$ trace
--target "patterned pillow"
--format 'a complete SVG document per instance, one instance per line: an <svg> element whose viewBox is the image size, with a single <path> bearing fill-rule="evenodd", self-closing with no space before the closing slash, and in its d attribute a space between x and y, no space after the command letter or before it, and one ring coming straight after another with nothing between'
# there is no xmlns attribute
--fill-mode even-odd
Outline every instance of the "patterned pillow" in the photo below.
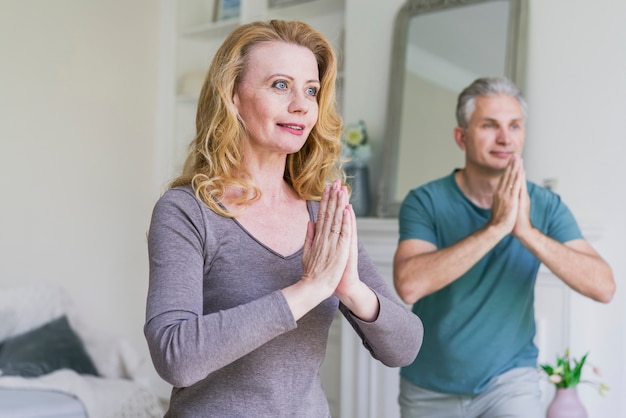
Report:
<svg viewBox="0 0 626 418"><path fill-rule="evenodd" d="M92 360L87 353L80 338L71 328L66 316L62 316L33 330L13 337L4 341L0 346L0 375L14 375L26 377L34 377L50 373L56 370L65 368L72 369L80 374L99 375Z"/></svg>

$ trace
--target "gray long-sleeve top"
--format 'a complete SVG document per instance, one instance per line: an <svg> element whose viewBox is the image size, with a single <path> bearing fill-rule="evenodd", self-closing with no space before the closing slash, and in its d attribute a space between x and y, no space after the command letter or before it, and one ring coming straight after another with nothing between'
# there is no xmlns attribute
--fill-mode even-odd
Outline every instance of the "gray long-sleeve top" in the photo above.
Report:
<svg viewBox="0 0 626 418"><path fill-rule="evenodd" d="M337 310L341 310L374 358L391 367L407 365L413 361L421 346L423 331L421 320L407 309L387 286L363 248L359 246L359 276L376 294L380 303L380 313L374 322L365 322L358 319L334 296L327 299L299 320L295 320L280 290L300 280L302 273L302 249L290 256L281 256L258 241L235 220L217 215L197 199L189 187L170 189L155 204L148 237L150 275L144 331L155 368L162 378L174 386L167 417L272 417L329 418L329 410L318 372L324 358L329 328ZM316 216L318 203L309 202L308 206L312 221Z"/></svg>

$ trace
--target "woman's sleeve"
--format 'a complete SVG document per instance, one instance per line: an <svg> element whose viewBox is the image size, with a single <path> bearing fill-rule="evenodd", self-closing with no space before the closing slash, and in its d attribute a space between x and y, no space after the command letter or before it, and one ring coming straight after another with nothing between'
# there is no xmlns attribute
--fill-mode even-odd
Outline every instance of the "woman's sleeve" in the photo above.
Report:
<svg viewBox="0 0 626 418"><path fill-rule="evenodd" d="M279 335L296 328L296 323L284 297L279 290L253 301L228 309L203 315L203 286L205 269L211 262L212 238L207 237L204 215L199 203L192 193L185 190L171 189L155 205L148 235L149 269L149 283L144 331L154 366L161 377L176 387L190 386L215 371L242 357Z"/></svg>
<svg viewBox="0 0 626 418"><path fill-rule="evenodd" d="M371 354L375 358L390 367L398 367L405 366L413 362L419 351L423 338L423 326L421 320L402 303L385 282L371 259L360 243L359 246L359 278L374 291L380 303L380 309L378 317L372 322L365 322L353 315L342 303L339 308L361 339L364 346Z"/></svg>

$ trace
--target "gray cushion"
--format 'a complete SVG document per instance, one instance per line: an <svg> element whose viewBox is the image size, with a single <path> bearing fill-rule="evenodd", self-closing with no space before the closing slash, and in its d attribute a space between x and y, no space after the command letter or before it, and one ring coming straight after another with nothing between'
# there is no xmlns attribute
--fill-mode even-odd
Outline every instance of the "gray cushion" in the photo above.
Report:
<svg viewBox="0 0 626 418"><path fill-rule="evenodd" d="M14 375L28 377L34 377L50 373L58 369L66 368L74 370L80 374L99 375L81 340L71 327L66 316L62 316L26 333L16 336L4 341L0 346L0 375Z"/></svg>

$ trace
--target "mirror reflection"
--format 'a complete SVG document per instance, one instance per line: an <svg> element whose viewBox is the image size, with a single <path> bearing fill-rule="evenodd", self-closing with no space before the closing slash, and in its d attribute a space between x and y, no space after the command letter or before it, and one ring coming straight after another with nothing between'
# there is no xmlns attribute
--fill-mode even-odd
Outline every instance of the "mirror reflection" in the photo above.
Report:
<svg viewBox="0 0 626 418"><path fill-rule="evenodd" d="M516 0L471 1L444 2L441 6L425 0L409 0L399 12L396 22L391 82L384 155L379 216L396 216L401 201L410 190L426 182L446 175L456 167L463 166L463 154L454 143L452 132L456 123L454 115L457 95L477 77L505 75L521 86L522 49L520 43L521 2Z"/></svg>

